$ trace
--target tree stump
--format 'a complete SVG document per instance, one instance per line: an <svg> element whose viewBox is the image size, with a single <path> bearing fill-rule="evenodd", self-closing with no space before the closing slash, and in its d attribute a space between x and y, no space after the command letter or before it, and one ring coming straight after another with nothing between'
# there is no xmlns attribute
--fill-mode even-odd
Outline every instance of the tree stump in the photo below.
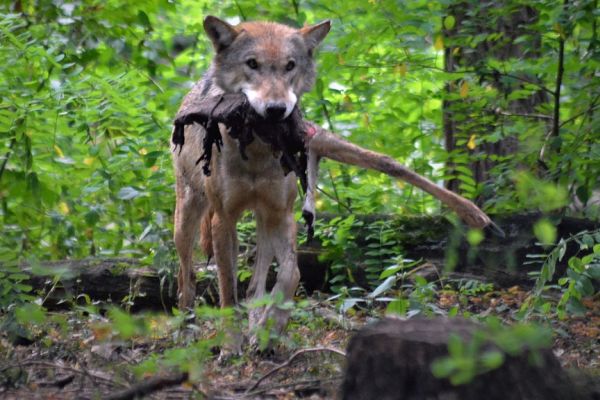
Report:
<svg viewBox="0 0 600 400"><path fill-rule="evenodd" d="M581 399L573 389L573 385L550 350L541 351L540 358L543 362L537 366L530 364L527 351L517 357L506 357L501 367L477 376L469 384L453 386L448 379L439 379L432 374L430 365L434 360L448 355L447 344L451 332L468 340L476 330L484 328L472 322L461 318L448 319L439 317L431 319L419 318L404 321L392 319L383 320L361 330L350 341L347 353L347 364L342 389L342 399L347 400L389 400L393 399L418 400L550 400Z"/></svg>

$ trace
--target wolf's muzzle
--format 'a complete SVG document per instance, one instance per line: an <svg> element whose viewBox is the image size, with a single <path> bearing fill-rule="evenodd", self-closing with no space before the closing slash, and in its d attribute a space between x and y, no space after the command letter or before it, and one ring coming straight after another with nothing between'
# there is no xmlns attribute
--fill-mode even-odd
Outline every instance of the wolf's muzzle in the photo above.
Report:
<svg viewBox="0 0 600 400"><path fill-rule="evenodd" d="M279 120L283 119L286 113L287 108L285 103L268 103L265 109L265 115L267 119L274 120Z"/></svg>

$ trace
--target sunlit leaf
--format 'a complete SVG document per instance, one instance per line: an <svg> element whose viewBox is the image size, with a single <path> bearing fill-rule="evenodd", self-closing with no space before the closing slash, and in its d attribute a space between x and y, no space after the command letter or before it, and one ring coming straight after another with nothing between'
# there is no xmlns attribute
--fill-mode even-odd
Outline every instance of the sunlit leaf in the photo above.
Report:
<svg viewBox="0 0 600 400"><path fill-rule="evenodd" d="M471 134L467 143L467 148L470 150L474 150L476 147L476 136L477 135L473 134L472 135Z"/></svg>
<svg viewBox="0 0 600 400"><path fill-rule="evenodd" d="M465 80L463 80L460 86L460 97L464 98L468 96L469 92L469 85L467 81Z"/></svg>
<svg viewBox="0 0 600 400"><path fill-rule="evenodd" d="M557 235L556 228L548 219L542 219L534 224L533 230L535 235L539 241L543 244L551 244L555 242Z"/></svg>
<svg viewBox="0 0 600 400"><path fill-rule="evenodd" d="M449 15L445 17L443 23L444 23L444 27L449 30L453 28L455 25L455 17L451 15Z"/></svg>
<svg viewBox="0 0 600 400"><path fill-rule="evenodd" d="M442 36L440 35L438 35L435 40L434 45L434 49L438 51L440 51L444 49L444 41Z"/></svg>

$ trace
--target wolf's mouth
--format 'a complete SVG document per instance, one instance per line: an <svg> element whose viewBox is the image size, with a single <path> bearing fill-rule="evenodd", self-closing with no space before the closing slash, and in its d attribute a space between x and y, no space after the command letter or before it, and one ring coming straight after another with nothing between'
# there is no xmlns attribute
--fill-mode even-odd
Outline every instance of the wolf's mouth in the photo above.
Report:
<svg viewBox="0 0 600 400"><path fill-rule="evenodd" d="M279 124L289 119L293 113L293 112L288 115L284 112L287 110L283 107L283 111L275 112L268 112L268 108L264 116L260 113L248 102L247 118L247 122L251 124Z"/></svg>

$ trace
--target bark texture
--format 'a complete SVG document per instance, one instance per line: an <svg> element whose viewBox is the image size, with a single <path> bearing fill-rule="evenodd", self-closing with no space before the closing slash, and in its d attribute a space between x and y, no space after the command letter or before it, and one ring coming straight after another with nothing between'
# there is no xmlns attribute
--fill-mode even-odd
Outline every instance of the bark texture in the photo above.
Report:
<svg viewBox="0 0 600 400"><path fill-rule="evenodd" d="M440 317L432 319L417 318L404 321L389 319L380 321L363 329L350 340L347 352L347 365L342 386L342 399L347 400L477 400L485 398L491 400L546 400L583 399L561 367L550 349L539 351L536 358L542 362L536 365L530 362L530 352L525 349L523 354L515 357L507 356L501 367L477 376L468 384L453 386L446 378L436 378L431 371L431 363L435 360L448 355L447 344L450 335L455 334L468 342L476 330L483 328L470 321L458 318L450 319ZM495 347L490 343L489 348Z"/></svg>

